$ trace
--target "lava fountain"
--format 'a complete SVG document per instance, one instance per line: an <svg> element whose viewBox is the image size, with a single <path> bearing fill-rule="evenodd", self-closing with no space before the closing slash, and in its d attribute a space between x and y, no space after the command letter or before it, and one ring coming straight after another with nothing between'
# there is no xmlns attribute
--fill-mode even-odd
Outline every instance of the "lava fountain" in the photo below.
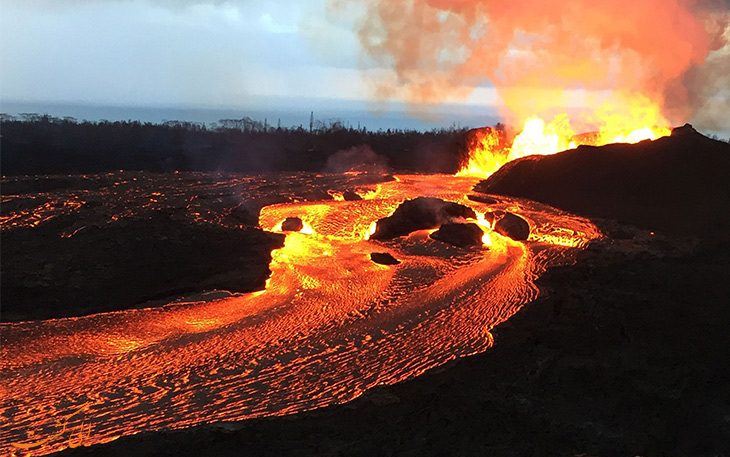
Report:
<svg viewBox="0 0 730 457"><path fill-rule="evenodd" d="M532 118L527 120L522 131L514 137L510 145L504 130L493 128L483 128L470 131L468 139L468 162L458 171L457 176L471 176L488 177L509 161L532 155L549 155L582 145L600 146L611 143L636 143L646 140L652 140L671 134L671 129L667 127L642 127L623 132L607 131L576 135L570 128L565 115L558 117L546 125L542 119Z"/></svg>
<svg viewBox="0 0 730 457"><path fill-rule="evenodd" d="M482 129L471 137L469 161L459 173L465 175L488 176L508 161L534 154L551 154L583 144L600 145L615 142L636 142L669 134L669 125L680 125L690 120L702 108L701 117L707 126L723 125L730 129L725 111L713 107L723 105L716 100L727 100L726 71L718 71L720 61L726 70L730 51L730 10L725 2L710 0L643 0L598 2L581 0L559 5L538 0L507 2L487 0L331 0L334 8L352 7L359 20L359 37L365 59L381 69L362 73L377 97L406 100L419 107L459 101L495 106L509 125L525 127L516 134L497 129Z"/></svg>

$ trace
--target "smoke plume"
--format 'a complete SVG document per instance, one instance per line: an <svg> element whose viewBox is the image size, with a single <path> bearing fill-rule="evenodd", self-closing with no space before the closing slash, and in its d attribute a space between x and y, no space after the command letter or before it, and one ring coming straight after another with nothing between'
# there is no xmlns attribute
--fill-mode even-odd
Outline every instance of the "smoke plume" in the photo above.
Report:
<svg viewBox="0 0 730 457"><path fill-rule="evenodd" d="M379 155L368 145L361 145L346 149L340 150L330 156L327 161L324 171L334 173L340 173L353 171L379 173L387 173L389 169L387 162L387 158Z"/></svg>
<svg viewBox="0 0 730 457"><path fill-rule="evenodd" d="M374 82L377 96L401 96L415 103L442 103L447 100L468 97L475 88L488 82L493 85L504 103L504 115L511 123L535 115L554 115L571 106L587 107L579 118L590 124L598 106L602 112L602 123L607 117L638 116L649 122L662 120L678 124L690 119L700 109L703 120L715 118L713 110L721 109L729 66L728 38L729 6L726 0L577 0L566 2L535 0L504 1L492 0L331 0L336 7L355 4L363 11L359 27L359 38L365 54L378 65L390 69L390 77L380 77Z"/></svg>

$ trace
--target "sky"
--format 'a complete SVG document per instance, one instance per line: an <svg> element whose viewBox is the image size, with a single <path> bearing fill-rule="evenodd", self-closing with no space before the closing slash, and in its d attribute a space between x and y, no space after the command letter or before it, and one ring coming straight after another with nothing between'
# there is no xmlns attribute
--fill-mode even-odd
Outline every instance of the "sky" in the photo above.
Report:
<svg viewBox="0 0 730 457"><path fill-rule="evenodd" d="M163 0L4 0L2 8L0 71L3 98L133 104L187 104L220 106L245 104L250 97L263 96L295 97L304 94L315 97L361 98L365 95L358 81L355 37L338 24L327 22L322 2L252 1L207 2ZM323 31L329 38L327 52L318 52L305 36Z"/></svg>
<svg viewBox="0 0 730 457"><path fill-rule="evenodd" d="M277 111L289 109L299 112L289 124L307 124L310 110L341 118L349 110L374 113L382 119L368 118L376 128L394 123L394 127L421 128L458 124L472 126L491 125L500 119L499 107L505 105L487 78L481 77L465 101L438 95L439 104L423 112L423 104L416 108L395 92L376 99L377 81L393 81L394 55L378 59L363 49L362 36L358 36L366 8L376 1L313 0L0 0L0 112L24 109L58 115L74 104L154 109L163 107L220 109L257 111L261 116L278 117ZM415 37L419 53L443 58L420 27L413 36L403 32L395 44L408 43ZM726 120L727 88L725 98L708 97L721 102L719 108L703 109L703 113L719 113L724 120L718 131L729 128ZM716 4L719 9L730 10L727 0L686 0ZM725 76L730 47L716 68ZM164 115L147 110L148 121L162 120ZM456 48L448 40L435 42L444 49ZM438 73L428 69L426 81L435 80ZM356 125L363 116L341 119ZM454 84L453 75L447 75L441 83ZM460 3L464 0L433 0L437 3ZM78 110L67 115L76 116L92 112ZM727 76L714 79L725 87ZM333 9L337 4L348 4L346 8ZM135 116L124 110L123 119ZM419 25L409 16L403 20ZM397 15L393 27L400 27Z"/></svg>
<svg viewBox="0 0 730 457"><path fill-rule="evenodd" d="M355 20L344 11L336 13L328 9L325 0L294 1L208 0L3 0L0 10L0 100L133 106L178 106L220 108L262 107L332 100L351 103L353 107L387 111L389 107L373 100L364 75L377 75L381 69L363 57L356 33ZM478 90L466 103L488 105L494 102L494 93L486 86Z"/></svg>

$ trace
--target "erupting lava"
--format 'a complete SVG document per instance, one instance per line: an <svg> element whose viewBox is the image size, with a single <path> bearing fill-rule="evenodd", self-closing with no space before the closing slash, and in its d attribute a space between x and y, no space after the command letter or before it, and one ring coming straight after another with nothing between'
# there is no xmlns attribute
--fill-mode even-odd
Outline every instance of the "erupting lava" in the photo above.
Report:
<svg viewBox="0 0 730 457"><path fill-rule="evenodd" d="M715 0L657 0L607 1L577 0L561 4L536 0L510 2L487 0L331 0L337 9L352 3L361 18L358 36L367 59L380 68L378 72L364 71L364 76L375 89L375 95L385 99L399 98L414 103L418 108L469 99L471 103L494 105L509 125L525 127L519 135L497 130L481 130L472 138L470 162L459 172L463 175L488 176L510 160L534 154L551 154L583 144L600 145L616 142L636 142L669 134L668 125L681 125L698 115L696 125L730 129L726 112L728 98L727 70L730 59L730 14L726 2Z"/></svg>
<svg viewBox="0 0 730 457"><path fill-rule="evenodd" d="M470 132L468 156L469 160L456 175L463 176L473 176L488 177L506 163L513 160L531 155L546 155L553 154L582 145L598 146L610 143L635 143L645 140L652 140L671 134L671 129L667 127L646 127L623 131L613 131L607 130L590 134L574 135L565 116L559 116L547 125L540 118L531 118L527 120L523 129L510 144L506 137L506 131L488 128L478 129Z"/></svg>

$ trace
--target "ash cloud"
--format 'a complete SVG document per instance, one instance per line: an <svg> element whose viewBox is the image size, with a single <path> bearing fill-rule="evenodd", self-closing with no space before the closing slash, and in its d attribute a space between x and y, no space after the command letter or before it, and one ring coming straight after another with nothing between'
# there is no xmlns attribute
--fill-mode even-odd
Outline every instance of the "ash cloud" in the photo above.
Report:
<svg viewBox="0 0 730 457"><path fill-rule="evenodd" d="M366 58L391 71L373 81L375 95L385 97L401 96L415 103L437 103L467 97L480 85L492 83L507 109L501 114L510 121L521 121L532 115L553 116L571 104L570 90L601 94L610 93L610 98L584 101L589 110L599 104L610 104L616 116L632 115L631 101L638 99L644 107L658 106L666 120L676 124L686 121L713 99L711 88L720 86L724 81L721 70L727 63L727 56L721 56L713 62L710 56L727 45L730 4L727 0L644 0L596 2L592 0L579 0L558 4L536 0L509 2L486 0L349 0L330 0L334 5L355 4L363 11L358 34Z"/></svg>
<svg viewBox="0 0 730 457"><path fill-rule="evenodd" d="M712 52L703 64L691 67L682 77L681 84L686 90L686 96L678 101L672 99L672 93L666 98L677 105L679 110L683 110L686 118L691 118L692 123L700 130L709 130L717 132L730 132L730 69L730 30L730 26L726 24L723 39L725 44L722 48ZM730 14L727 19L729 25L730 23Z"/></svg>

